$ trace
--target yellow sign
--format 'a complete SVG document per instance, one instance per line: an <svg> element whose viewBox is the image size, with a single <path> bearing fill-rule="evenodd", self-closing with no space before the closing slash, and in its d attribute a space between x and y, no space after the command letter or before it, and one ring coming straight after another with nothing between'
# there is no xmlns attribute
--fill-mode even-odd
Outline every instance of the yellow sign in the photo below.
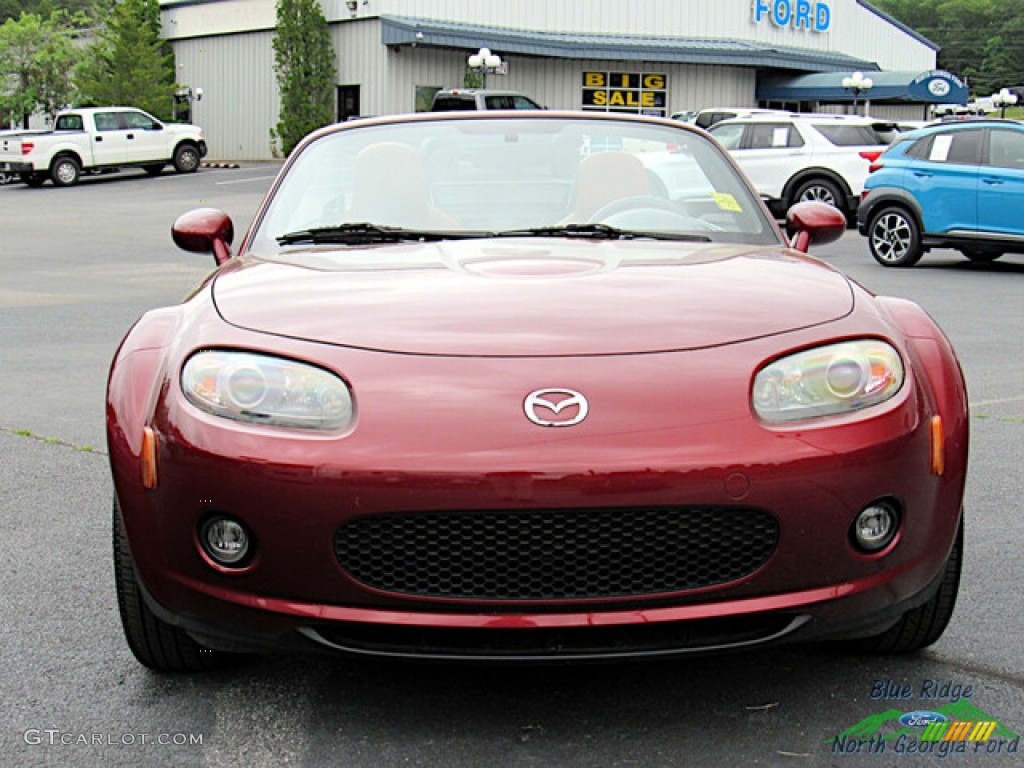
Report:
<svg viewBox="0 0 1024 768"><path fill-rule="evenodd" d="M632 112L665 116L667 107L667 76L660 73L588 72L583 72L582 105L585 110Z"/></svg>

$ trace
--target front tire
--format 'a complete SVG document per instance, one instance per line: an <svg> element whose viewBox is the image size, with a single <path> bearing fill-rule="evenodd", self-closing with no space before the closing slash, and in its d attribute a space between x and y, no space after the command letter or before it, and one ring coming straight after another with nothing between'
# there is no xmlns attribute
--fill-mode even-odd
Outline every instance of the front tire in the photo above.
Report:
<svg viewBox="0 0 1024 768"><path fill-rule="evenodd" d="M855 648L863 652L886 654L903 654L920 650L936 642L946 629L954 610L961 576L964 531L962 521L954 544L943 570L939 587L934 596L927 602L907 612L889 629L878 635L854 641Z"/></svg>
<svg viewBox="0 0 1024 768"><path fill-rule="evenodd" d="M62 155L55 159L50 169L50 177L55 186L65 187L72 186L78 183L81 177L81 165L74 157L67 155Z"/></svg>
<svg viewBox="0 0 1024 768"><path fill-rule="evenodd" d="M177 173L191 173L196 171L200 164L200 156L199 151L194 145L188 144L183 144L176 148L172 162Z"/></svg>
<svg viewBox="0 0 1024 768"><path fill-rule="evenodd" d="M112 530L114 571L118 605L125 637L130 649L141 664L157 672L172 673L192 673L215 669L224 665L224 655L201 646L181 629L161 620L146 605L136 573L116 497L113 504Z"/></svg>
<svg viewBox="0 0 1024 768"><path fill-rule="evenodd" d="M917 263L923 255L923 250L919 228L913 217L903 208L893 206L883 208L873 215L867 233L869 246L872 256L882 265L888 267L910 267Z"/></svg>

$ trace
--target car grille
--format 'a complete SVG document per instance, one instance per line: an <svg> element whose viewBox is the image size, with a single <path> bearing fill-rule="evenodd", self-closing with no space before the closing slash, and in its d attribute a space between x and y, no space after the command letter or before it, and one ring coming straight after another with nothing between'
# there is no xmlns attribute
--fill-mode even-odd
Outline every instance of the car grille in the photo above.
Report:
<svg viewBox="0 0 1024 768"><path fill-rule="evenodd" d="M420 596L496 600L561 600L649 595L695 589L736 580L756 571L775 550L779 531L776 519L765 510L734 507L646 507L638 508L545 510L538 511L426 512L356 518L340 526L335 538L336 557L344 570L355 580L380 591Z"/></svg>

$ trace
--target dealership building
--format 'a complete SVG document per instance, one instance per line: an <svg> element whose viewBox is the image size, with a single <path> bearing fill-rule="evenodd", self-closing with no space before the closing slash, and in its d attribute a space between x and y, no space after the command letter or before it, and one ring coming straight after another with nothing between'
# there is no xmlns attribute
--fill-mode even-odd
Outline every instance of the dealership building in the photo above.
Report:
<svg viewBox="0 0 1024 768"><path fill-rule="evenodd" d="M471 57L484 47L493 53L485 73L487 88L520 91L551 109L618 111L663 115L718 106L767 106L808 111L864 111L883 118L925 118L930 105L966 103L968 90L956 76L935 69L937 46L863 0L517 0L321 0L337 56L336 119L424 110L437 89L463 86ZM275 0L161 0L163 32L173 45L179 83L193 121L202 125L215 160L271 159L271 130L278 121L279 101L272 44L276 19ZM868 79L871 88L850 85Z"/></svg>

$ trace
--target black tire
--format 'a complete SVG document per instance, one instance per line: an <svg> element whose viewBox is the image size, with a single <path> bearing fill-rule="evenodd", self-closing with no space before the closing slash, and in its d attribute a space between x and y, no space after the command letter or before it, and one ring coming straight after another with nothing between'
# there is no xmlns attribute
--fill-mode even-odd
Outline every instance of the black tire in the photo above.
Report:
<svg viewBox="0 0 1024 768"><path fill-rule="evenodd" d="M155 164L148 164L143 166L146 173L151 176L155 176L160 175L165 165L164 163L157 163Z"/></svg>
<svg viewBox="0 0 1024 768"><path fill-rule="evenodd" d="M39 172L20 173L20 180L30 187L37 188L42 186L46 179L46 175Z"/></svg>
<svg viewBox="0 0 1024 768"><path fill-rule="evenodd" d="M51 165L49 174L52 181L55 186L66 187L77 185L81 177L81 166L77 159L69 155L61 155L54 159Z"/></svg>
<svg viewBox="0 0 1024 768"><path fill-rule="evenodd" d="M199 167L201 158L198 149L195 145L186 143L178 146L175 150L172 162L177 173L191 173L196 171Z"/></svg>
<svg viewBox="0 0 1024 768"><path fill-rule="evenodd" d="M817 202L823 202L836 208L845 214L847 213L843 195L837 184L827 179L821 178L816 178L802 182L795 190L791 199L790 206L797 203L810 201Z"/></svg>
<svg viewBox="0 0 1024 768"><path fill-rule="evenodd" d="M893 627L878 635L853 641L854 649L864 652L886 654L903 654L920 650L936 642L943 633L949 622L953 613L957 597L962 565L963 541L963 523L961 523L955 542L945 565L938 590L929 601L905 613Z"/></svg>
<svg viewBox="0 0 1024 768"><path fill-rule="evenodd" d="M923 252L919 226L913 216L902 207L890 206L882 208L873 214L867 232L869 248L873 257L882 265L888 267L911 267L921 259Z"/></svg>
<svg viewBox="0 0 1024 768"><path fill-rule="evenodd" d="M119 611L125 636L130 649L141 664L157 672L172 673L193 673L220 668L226 661L225 655L203 647L181 629L161 620L146 605L140 589L116 497L113 506L113 519L112 528L114 572Z"/></svg>
<svg viewBox="0 0 1024 768"><path fill-rule="evenodd" d="M966 247L959 250L967 258L973 262L982 263L987 263L992 262L1000 258L1003 254L1001 251L987 250L980 248Z"/></svg>

